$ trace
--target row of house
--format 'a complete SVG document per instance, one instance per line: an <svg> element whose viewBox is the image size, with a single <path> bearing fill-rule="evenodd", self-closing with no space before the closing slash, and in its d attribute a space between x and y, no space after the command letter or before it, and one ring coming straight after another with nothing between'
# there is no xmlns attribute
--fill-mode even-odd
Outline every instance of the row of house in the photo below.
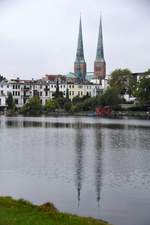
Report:
<svg viewBox="0 0 150 225"><path fill-rule="evenodd" d="M69 79L65 76L59 75L45 75L42 79L38 80L20 80L19 78L15 79L7 80L6 79L1 81L0 84L0 108L6 108L7 106L6 100L8 96L9 93L11 93L15 102L17 108L18 107L19 108L23 106L28 100L30 98L34 96L39 96L42 105L45 105L46 101L53 98L56 91L56 87L58 83L59 87L59 91L62 92L63 96L66 97L68 93L70 101L71 100L76 96L81 97L82 97L88 94L89 96L93 97L97 95L104 90L105 86L104 82L96 84L87 81L83 83L77 83L72 79L74 78Z"/></svg>

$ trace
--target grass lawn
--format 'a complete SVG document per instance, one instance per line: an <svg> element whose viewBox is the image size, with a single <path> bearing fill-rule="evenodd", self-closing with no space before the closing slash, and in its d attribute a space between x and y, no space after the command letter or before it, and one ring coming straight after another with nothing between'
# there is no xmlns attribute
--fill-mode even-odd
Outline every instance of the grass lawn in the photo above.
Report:
<svg viewBox="0 0 150 225"><path fill-rule="evenodd" d="M79 216L59 212L51 203L47 203L40 206L38 206L34 205L29 202L22 200L15 200L10 197L0 197L0 225L59 225L107 225L111 225L106 222L92 218L79 217Z"/></svg>

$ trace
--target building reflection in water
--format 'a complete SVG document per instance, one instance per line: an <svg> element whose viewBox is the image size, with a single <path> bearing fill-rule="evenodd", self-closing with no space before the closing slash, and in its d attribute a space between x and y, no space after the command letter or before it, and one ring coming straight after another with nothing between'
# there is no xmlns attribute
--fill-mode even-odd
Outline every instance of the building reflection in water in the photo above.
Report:
<svg viewBox="0 0 150 225"><path fill-rule="evenodd" d="M83 156L84 148L83 133L83 129L79 129L81 128L77 129L76 130L75 146L76 162L75 164L76 168L76 185L77 189L78 203L78 208L80 204L80 198L82 186L83 176Z"/></svg>
<svg viewBox="0 0 150 225"><path fill-rule="evenodd" d="M102 140L102 130L100 129L95 129L95 161L96 159L95 164L95 180L96 190L98 206L100 205L100 199L102 183L102 175L103 171L102 158L103 151Z"/></svg>

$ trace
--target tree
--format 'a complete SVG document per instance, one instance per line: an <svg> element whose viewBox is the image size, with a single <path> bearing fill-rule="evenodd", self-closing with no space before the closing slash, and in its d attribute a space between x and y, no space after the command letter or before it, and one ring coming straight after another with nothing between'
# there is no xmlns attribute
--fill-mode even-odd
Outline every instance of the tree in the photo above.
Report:
<svg viewBox="0 0 150 225"><path fill-rule="evenodd" d="M50 99L46 102L45 107L46 112L54 112L55 110L55 109L59 108L58 102L57 101L53 99L53 100Z"/></svg>
<svg viewBox="0 0 150 225"><path fill-rule="evenodd" d="M146 105L150 105L150 77L146 75L144 77L140 79L136 86L135 92L135 96L136 96L138 101L139 101L141 105L145 106Z"/></svg>
<svg viewBox="0 0 150 225"><path fill-rule="evenodd" d="M150 75L150 69L147 70L147 72L146 70L144 74L146 75Z"/></svg>
<svg viewBox="0 0 150 225"><path fill-rule="evenodd" d="M132 94L133 88L135 84L135 82L131 72L129 69L118 69L114 70L111 74L111 76L110 83L109 83L111 87L114 87L118 89L120 94L123 95L126 93L130 95Z"/></svg>
<svg viewBox="0 0 150 225"><path fill-rule="evenodd" d="M41 104L40 100L38 96L34 96L30 98L22 108L21 111L22 114L35 115L39 115L41 112L42 107Z"/></svg>
<svg viewBox="0 0 150 225"><path fill-rule="evenodd" d="M0 76L0 83L2 81L6 81L6 78L1 75Z"/></svg>
<svg viewBox="0 0 150 225"><path fill-rule="evenodd" d="M8 98L6 100L8 110L15 110L15 105L12 94L10 91L8 94Z"/></svg>
<svg viewBox="0 0 150 225"><path fill-rule="evenodd" d="M119 90L115 87L110 87L100 96L99 97L97 103L98 105L105 106L112 106L114 108L118 107L118 106L121 102L121 100L119 96Z"/></svg>
<svg viewBox="0 0 150 225"><path fill-rule="evenodd" d="M56 86L56 92L54 94L54 98L56 98L63 97L63 93L59 91L59 81L57 79Z"/></svg>

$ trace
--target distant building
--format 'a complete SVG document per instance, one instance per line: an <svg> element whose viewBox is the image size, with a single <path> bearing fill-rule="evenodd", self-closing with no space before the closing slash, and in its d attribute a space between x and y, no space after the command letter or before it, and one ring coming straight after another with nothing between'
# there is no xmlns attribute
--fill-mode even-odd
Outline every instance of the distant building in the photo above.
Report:
<svg viewBox="0 0 150 225"><path fill-rule="evenodd" d="M135 81L137 82L142 78L145 76L145 72L141 72L137 73L132 73L132 75ZM149 77L150 77L150 73L146 75L148 76Z"/></svg>

